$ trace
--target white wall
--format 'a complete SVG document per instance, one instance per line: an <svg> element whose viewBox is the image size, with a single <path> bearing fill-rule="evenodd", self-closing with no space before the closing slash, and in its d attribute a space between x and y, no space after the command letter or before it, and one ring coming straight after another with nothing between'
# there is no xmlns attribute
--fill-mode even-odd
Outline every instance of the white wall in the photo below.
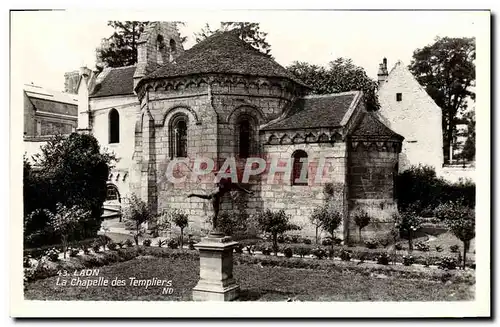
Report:
<svg viewBox="0 0 500 327"><path fill-rule="evenodd" d="M138 113L140 110L138 99L134 94L129 96L121 96L97 98L90 98L90 106L93 116L92 129L92 133L99 142L101 149L105 149L109 152L114 152L118 160L111 172L112 174L110 181L117 186L122 198L127 196L130 191L129 183L131 179L131 173L130 168L132 164L132 157L134 152L135 136L135 127ZM109 125L108 116L111 109L115 108L119 112L120 128L119 143L109 144ZM125 181L123 178L126 173Z"/></svg>
<svg viewBox="0 0 500 327"><path fill-rule="evenodd" d="M405 137L402 148L399 166L401 171L412 165L424 164L434 167L437 173L441 170L444 158L442 150L443 142L441 119L441 110L416 80L404 64L399 62L389 74L387 81L382 84L378 93L381 106L380 114L391 129ZM396 101L396 93L402 93L402 101Z"/></svg>

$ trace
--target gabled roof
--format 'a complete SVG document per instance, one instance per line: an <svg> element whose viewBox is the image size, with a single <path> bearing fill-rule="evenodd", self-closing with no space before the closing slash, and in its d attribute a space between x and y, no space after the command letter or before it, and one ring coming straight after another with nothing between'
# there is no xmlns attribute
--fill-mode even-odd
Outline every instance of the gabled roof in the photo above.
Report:
<svg viewBox="0 0 500 327"><path fill-rule="evenodd" d="M230 32L217 33L211 36L187 50L172 62L165 65L155 70L144 77L137 86L138 88L143 81L159 78L165 78L210 73L235 74L268 77L279 77L286 78L306 87L305 84L297 79L283 67L266 55L255 49L245 41L241 40L235 31L228 31Z"/></svg>
<svg viewBox="0 0 500 327"><path fill-rule="evenodd" d="M332 127L338 127L343 125L346 119L350 114L358 102L362 92L356 91L324 95L313 95L304 97L297 100L286 118L270 123L261 130L274 130L297 129L311 128Z"/></svg>
<svg viewBox="0 0 500 327"><path fill-rule="evenodd" d="M372 137L383 138L393 138L403 140L404 137L393 131L388 127L378 118L376 113L370 112L364 112L363 116L356 126L350 134L351 138L362 138L367 137L374 138Z"/></svg>
<svg viewBox="0 0 500 327"><path fill-rule="evenodd" d="M75 94L68 93L50 90L31 84L25 84L23 89L26 94L30 99L34 98L38 99L45 100L73 105L77 105L78 103L77 95Z"/></svg>
<svg viewBox="0 0 500 327"><path fill-rule="evenodd" d="M136 67L134 64L133 66L129 66L116 68L107 68L100 73L103 75L98 75L96 83L89 97L100 97L122 95L134 95L134 88L133 90L134 83L133 78Z"/></svg>

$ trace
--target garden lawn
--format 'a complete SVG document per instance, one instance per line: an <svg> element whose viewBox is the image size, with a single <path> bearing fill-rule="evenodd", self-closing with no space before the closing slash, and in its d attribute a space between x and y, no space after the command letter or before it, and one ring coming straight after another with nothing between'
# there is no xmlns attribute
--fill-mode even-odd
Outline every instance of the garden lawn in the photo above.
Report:
<svg viewBox="0 0 500 327"><path fill-rule="evenodd" d="M410 279L399 276L390 276L382 274L364 274L354 271L318 270L263 266L259 264L237 264L234 268L234 276L241 286L241 301L285 301L289 299L303 301L439 301L470 300L474 299L474 286L467 283L431 281L426 279ZM146 301L191 301L191 291L198 281L199 265L197 256L160 258L146 255L127 261L99 268L99 276L112 280L116 278L126 280L128 285L130 276L140 279L158 278L172 280L173 295L161 295L163 287L150 287L146 289L140 286L102 287L85 287L57 286L57 276L35 281L27 284L25 298L29 300L102 300L125 301L129 300Z"/></svg>

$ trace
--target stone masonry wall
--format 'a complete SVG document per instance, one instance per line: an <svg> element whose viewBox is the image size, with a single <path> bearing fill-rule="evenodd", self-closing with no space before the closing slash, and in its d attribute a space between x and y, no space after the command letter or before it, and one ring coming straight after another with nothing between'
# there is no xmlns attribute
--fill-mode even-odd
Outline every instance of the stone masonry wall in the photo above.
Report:
<svg viewBox="0 0 500 327"><path fill-rule="evenodd" d="M392 215L397 209L396 202L394 199L394 182L398 157L398 153L377 151L376 149L366 148L359 144L356 150L350 151L348 160L349 168L348 178L349 190L349 211L351 216L354 211L360 209L365 211L372 216L372 221L368 226L363 229L362 239L374 237L383 237L390 230L392 221ZM350 216L348 229L350 240L359 241L358 232L357 227Z"/></svg>

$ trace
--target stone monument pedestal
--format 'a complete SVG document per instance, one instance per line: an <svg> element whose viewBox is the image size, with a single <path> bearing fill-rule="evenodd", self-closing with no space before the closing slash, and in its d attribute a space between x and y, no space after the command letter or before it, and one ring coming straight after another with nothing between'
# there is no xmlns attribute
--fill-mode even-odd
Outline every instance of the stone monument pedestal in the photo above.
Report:
<svg viewBox="0 0 500 327"><path fill-rule="evenodd" d="M234 248L238 243L231 240L232 238L214 233L202 239L200 243L193 245L199 250L200 258L200 280L193 290L192 296L194 301L232 301L238 297L239 290L239 286L233 278L233 254Z"/></svg>

